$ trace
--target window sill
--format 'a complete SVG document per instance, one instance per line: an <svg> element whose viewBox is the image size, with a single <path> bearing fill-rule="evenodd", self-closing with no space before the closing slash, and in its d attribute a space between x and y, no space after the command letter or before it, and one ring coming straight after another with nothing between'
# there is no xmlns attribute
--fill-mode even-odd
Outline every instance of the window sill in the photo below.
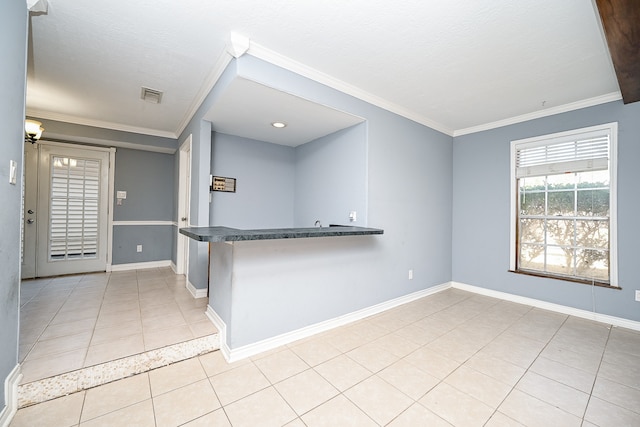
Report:
<svg viewBox="0 0 640 427"><path fill-rule="evenodd" d="M556 275L547 274L543 273L538 273L533 271L519 270L507 270L512 273L544 278L566 281L574 283L584 284L585 285L602 287L617 290L621 290L621 287L615 286L605 282L591 281L586 280Z"/></svg>

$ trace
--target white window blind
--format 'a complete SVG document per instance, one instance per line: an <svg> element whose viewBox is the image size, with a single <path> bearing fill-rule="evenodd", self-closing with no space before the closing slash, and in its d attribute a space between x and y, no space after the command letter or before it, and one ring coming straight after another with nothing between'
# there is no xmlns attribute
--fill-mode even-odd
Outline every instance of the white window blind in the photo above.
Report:
<svg viewBox="0 0 640 427"><path fill-rule="evenodd" d="M516 146L516 178L588 171L603 170L608 169L609 159L610 136L605 130L597 133L592 132L585 134L579 134L575 135L567 141L539 141L535 143L524 143Z"/></svg>
<svg viewBox="0 0 640 427"><path fill-rule="evenodd" d="M98 245L98 225L100 174L100 161L96 160L80 159L52 156L51 163L50 224L49 249L49 257L50 261L61 260L96 258Z"/></svg>

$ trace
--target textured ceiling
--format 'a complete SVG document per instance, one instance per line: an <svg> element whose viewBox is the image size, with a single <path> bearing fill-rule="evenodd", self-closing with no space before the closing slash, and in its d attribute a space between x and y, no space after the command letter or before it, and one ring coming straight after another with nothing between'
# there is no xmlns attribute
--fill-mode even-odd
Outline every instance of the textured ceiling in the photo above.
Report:
<svg viewBox="0 0 640 427"><path fill-rule="evenodd" d="M69 0L49 0L49 13L31 16L27 98L27 114L52 119L143 133L175 137L193 113L226 50L231 32L240 34L260 46L319 75L328 76L336 86L400 114L453 135L523 116L529 117L564 108L619 98L618 86L594 6L590 0L452 0L444 1L406 0L398 2L375 0L325 1L274 0L266 1L154 0L95 0L88 2ZM141 85L165 92L159 106L140 100Z"/></svg>
<svg viewBox="0 0 640 427"><path fill-rule="evenodd" d="M362 118L282 92L244 78L236 77L208 112L204 114L204 119L212 122L214 131L294 147L365 121ZM271 125L278 121L286 124L286 128L277 129Z"/></svg>

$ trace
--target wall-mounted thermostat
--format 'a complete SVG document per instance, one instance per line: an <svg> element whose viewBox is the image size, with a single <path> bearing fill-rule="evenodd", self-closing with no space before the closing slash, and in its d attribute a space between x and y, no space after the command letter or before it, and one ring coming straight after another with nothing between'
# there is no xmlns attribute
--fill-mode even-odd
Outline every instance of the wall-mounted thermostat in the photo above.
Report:
<svg viewBox="0 0 640 427"><path fill-rule="evenodd" d="M236 193L236 179L234 178L223 177L215 176L211 176L210 192L211 191L232 192Z"/></svg>

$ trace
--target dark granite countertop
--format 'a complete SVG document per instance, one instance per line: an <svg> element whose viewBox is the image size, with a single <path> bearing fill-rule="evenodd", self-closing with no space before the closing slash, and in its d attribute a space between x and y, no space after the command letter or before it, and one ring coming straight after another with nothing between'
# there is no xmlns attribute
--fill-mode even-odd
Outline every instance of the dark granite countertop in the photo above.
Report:
<svg viewBox="0 0 640 427"><path fill-rule="evenodd" d="M307 238L366 235L383 234L383 230L379 229L371 228L348 226L313 227L305 228L294 228L262 229L244 230L218 226L212 227L194 227L182 228L178 231L184 235L199 241L206 242L242 241L257 240Z"/></svg>

